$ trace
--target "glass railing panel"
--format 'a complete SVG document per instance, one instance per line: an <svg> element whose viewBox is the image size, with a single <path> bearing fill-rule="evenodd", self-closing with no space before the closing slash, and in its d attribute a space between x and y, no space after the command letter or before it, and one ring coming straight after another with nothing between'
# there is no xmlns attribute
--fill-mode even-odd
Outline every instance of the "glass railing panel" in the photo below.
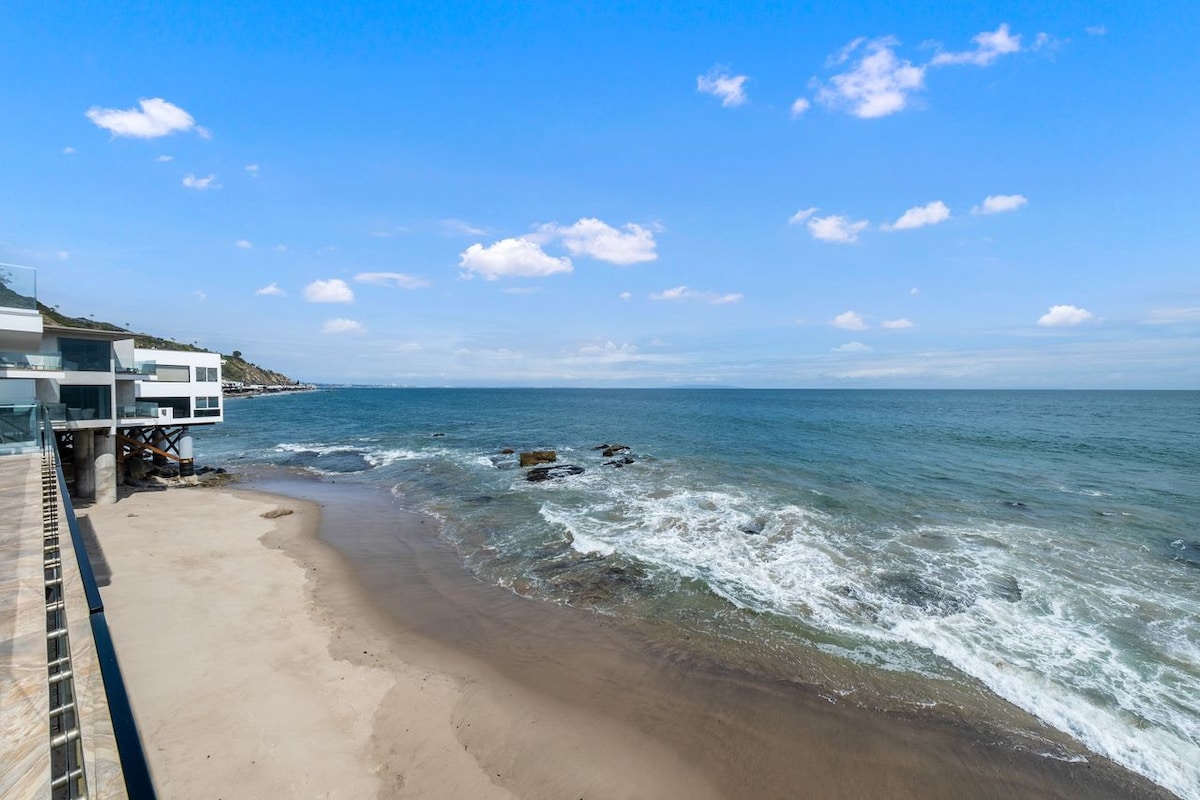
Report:
<svg viewBox="0 0 1200 800"><path fill-rule="evenodd" d="M158 408L157 404L140 402L133 404L127 404L118 406L118 418L122 419L133 418L156 418L158 414Z"/></svg>
<svg viewBox="0 0 1200 800"><path fill-rule="evenodd" d="M115 370L117 374L127 375L150 376L155 375L157 371L157 364L153 361L143 361L129 362L117 359L115 363Z"/></svg>
<svg viewBox="0 0 1200 800"><path fill-rule="evenodd" d="M15 351L0 351L0 368L17 369L26 369L44 371L59 371L63 370L61 353L26 353Z"/></svg>
<svg viewBox="0 0 1200 800"><path fill-rule="evenodd" d="M0 264L0 307L13 308L25 310L37 310L36 289L36 270L27 267L5 264Z"/></svg>
<svg viewBox="0 0 1200 800"><path fill-rule="evenodd" d="M0 449L9 450L14 447L20 447L37 444L39 431L39 422L36 404L2 404L0 408Z"/></svg>

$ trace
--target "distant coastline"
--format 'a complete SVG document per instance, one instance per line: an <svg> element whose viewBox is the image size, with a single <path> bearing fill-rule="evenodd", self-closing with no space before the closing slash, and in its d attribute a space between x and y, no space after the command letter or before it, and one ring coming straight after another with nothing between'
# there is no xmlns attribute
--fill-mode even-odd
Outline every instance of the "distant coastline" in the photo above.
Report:
<svg viewBox="0 0 1200 800"><path fill-rule="evenodd" d="M223 395L228 398L235 397L250 397L268 394L272 395L277 394L316 391L319 387L313 384L297 384L283 385L261 384L245 385L226 382L222 388Z"/></svg>

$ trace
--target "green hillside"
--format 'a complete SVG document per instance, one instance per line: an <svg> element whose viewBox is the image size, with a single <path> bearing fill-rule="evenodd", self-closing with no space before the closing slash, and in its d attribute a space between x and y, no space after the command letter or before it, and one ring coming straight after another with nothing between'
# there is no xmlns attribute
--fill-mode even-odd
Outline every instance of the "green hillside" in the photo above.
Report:
<svg viewBox="0 0 1200 800"><path fill-rule="evenodd" d="M136 347L148 349L208 352L203 347L142 333L137 333L111 323L82 317L69 317L39 302L38 309L48 322L56 325L83 329L127 333L134 338ZM251 385L280 386L297 385L297 381L281 373L264 368L245 359L241 351L236 350L229 354L222 354L222 379Z"/></svg>

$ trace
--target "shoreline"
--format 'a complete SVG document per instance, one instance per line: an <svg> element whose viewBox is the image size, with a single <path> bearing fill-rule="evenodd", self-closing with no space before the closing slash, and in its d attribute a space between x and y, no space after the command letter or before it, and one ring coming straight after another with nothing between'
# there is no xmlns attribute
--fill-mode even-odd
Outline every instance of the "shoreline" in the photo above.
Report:
<svg viewBox="0 0 1200 800"><path fill-rule="evenodd" d="M346 757L342 768L360 774L380 797L855 797L1171 797L1166 791L1094 754L1087 763L1070 763L1008 748L961 721L907 717L838 704L797 683L765 678L681 650L663 647L627 625L576 609L531 600L472 578L453 549L436 535L436 521L404 510L382 489L271 474L251 478L239 486L185 490L201 498L224 494L266 508L278 505L299 509L248 540L269 559L273 549L289 557L272 568L291 575L287 601L295 604L297 580L310 640L323 638L320 657L366 687L358 693L360 725L339 738ZM100 524L98 537L110 562L129 570L137 560L111 537L109 527L131 507L123 499L110 515L87 510ZM126 656L119 629L115 630L140 722L152 702L139 700L142 666L137 646ZM149 504L174 511L183 489L149 495ZM150 729L141 727L157 778L162 780ZM358 796L336 781L320 796ZM122 605L115 602L109 616L121 627Z"/></svg>

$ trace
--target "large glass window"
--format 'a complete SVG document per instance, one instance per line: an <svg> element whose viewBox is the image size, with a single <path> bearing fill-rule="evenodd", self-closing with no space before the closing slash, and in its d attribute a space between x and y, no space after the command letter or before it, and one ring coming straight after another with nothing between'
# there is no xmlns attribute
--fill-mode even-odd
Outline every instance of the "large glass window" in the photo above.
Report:
<svg viewBox="0 0 1200 800"><path fill-rule="evenodd" d="M64 338L60 337L58 341L59 347L62 357L63 369L70 371L100 371L107 372L111 370L111 344L107 341L102 341Z"/></svg>
<svg viewBox="0 0 1200 800"><path fill-rule="evenodd" d="M66 407L66 418L67 422L76 421L85 421L97 419L111 419L112 415L111 406L111 386L80 386L70 385L60 387L60 402Z"/></svg>
<svg viewBox="0 0 1200 800"><path fill-rule="evenodd" d="M216 382L220 380L219 375L219 368L205 367L199 366L195 368L195 378L197 382Z"/></svg>

